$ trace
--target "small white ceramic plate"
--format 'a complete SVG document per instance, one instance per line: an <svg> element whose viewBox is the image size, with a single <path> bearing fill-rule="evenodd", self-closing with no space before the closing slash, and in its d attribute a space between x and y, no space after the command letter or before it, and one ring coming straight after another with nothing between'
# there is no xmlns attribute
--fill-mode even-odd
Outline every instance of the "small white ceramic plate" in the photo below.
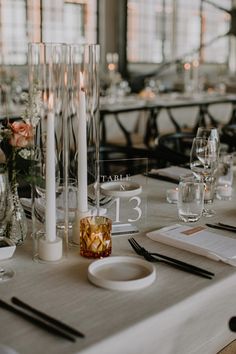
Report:
<svg viewBox="0 0 236 354"><path fill-rule="evenodd" d="M140 194L142 191L142 186L139 184L135 182L129 181L115 181L111 182L106 182L101 184L100 189L102 194L105 195L117 197L131 197Z"/></svg>
<svg viewBox="0 0 236 354"><path fill-rule="evenodd" d="M4 237L0 237L0 260L2 260L7 259L12 257L15 251L16 247L16 245L9 239Z"/></svg>
<svg viewBox="0 0 236 354"><path fill-rule="evenodd" d="M136 290L144 288L152 284L156 278L156 270L153 264L141 259L135 257L121 256L116 256L98 260L90 264L88 268L88 279L94 284L100 287L113 290L119 290L123 291L130 290Z"/></svg>

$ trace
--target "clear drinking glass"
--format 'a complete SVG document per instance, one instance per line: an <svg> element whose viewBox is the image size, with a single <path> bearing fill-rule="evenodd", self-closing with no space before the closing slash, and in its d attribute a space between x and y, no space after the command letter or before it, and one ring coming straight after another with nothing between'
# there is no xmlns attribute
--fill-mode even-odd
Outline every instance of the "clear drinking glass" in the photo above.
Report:
<svg viewBox="0 0 236 354"><path fill-rule="evenodd" d="M6 247L12 245L7 238L4 237L7 225L10 216L10 208L9 201L10 203L9 194L10 191L9 188L8 174L1 165L0 168L0 247ZM14 275L14 271L11 269L0 266L0 282L5 281L11 279Z"/></svg>
<svg viewBox="0 0 236 354"><path fill-rule="evenodd" d="M192 174L181 176L180 177L177 206L178 208L178 214L180 219L185 222L195 222L199 220L202 215L204 202L204 183Z"/></svg>
<svg viewBox="0 0 236 354"><path fill-rule="evenodd" d="M220 185L227 185L232 186L233 180L233 154L224 154L220 156L219 160L219 164L217 174L217 184Z"/></svg>
<svg viewBox="0 0 236 354"><path fill-rule="evenodd" d="M205 186L205 200L204 200L206 204L213 202L214 195L215 179L215 174L217 170L218 162L218 144L215 139L211 140L207 138L196 137L193 140L192 146L190 154L190 167L194 174L198 177L203 179ZM203 215L209 217L214 215L215 211L211 209L204 208Z"/></svg>

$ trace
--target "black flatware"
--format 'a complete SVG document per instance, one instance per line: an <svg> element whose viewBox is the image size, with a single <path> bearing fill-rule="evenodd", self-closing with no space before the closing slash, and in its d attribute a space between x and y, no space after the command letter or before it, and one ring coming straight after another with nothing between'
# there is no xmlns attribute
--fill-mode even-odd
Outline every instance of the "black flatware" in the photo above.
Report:
<svg viewBox="0 0 236 354"><path fill-rule="evenodd" d="M162 175L154 172L153 173L151 172L146 173L148 174L144 174L148 177L156 179L165 181L170 182L176 184L178 184L179 180L179 178L176 178Z"/></svg>
<svg viewBox="0 0 236 354"><path fill-rule="evenodd" d="M229 228L236 230L236 226L230 225L224 223L218 222L218 225Z"/></svg>
<svg viewBox="0 0 236 354"><path fill-rule="evenodd" d="M236 232L236 228L220 224L221 223L216 224L212 224L206 223L206 227L207 226L211 228L222 230L230 231L232 232Z"/></svg>
<svg viewBox="0 0 236 354"><path fill-rule="evenodd" d="M0 299L0 307L13 313L16 314L21 317L45 330L50 333L57 335L70 341L75 342L76 338L59 328L36 317L29 314L15 307Z"/></svg>
<svg viewBox="0 0 236 354"><path fill-rule="evenodd" d="M165 263L173 267L183 271L188 272L192 274L198 275L205 278L210 279L214 276L214 273L196 266L178 260L161 254L147 251L144 247L140 246L137 241L133 238L130 238L128 241L136 253L143 257L147 260L151 262L160 262Z"/></svg>
<svg viewBox="0 0 236 354"><path fill-rule="evenodd" d="M52 324L68 332L73 335L80 337L85 337L85 335L76 329L57 319L56 319L29 305L24 302L16 297L12 297L11 300L14 304L21 307L33 313Z"/></svg>

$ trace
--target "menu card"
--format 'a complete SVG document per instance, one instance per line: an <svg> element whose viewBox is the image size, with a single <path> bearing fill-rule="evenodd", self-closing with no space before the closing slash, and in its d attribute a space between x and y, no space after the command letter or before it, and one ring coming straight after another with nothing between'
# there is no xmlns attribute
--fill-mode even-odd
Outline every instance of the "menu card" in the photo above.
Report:
<svg viewBox="0 0 236 354"><path fill-rule="evenodd" d="M188 226L179 224L175 224L170 226L157 230L147 233L147 235L150 239L192 252L200 255L205 256L214 260L223 262L231 265L236 267L236 240L229 237L217 234L213 232L208 231L205 227L201 226L197 226L193 227Z"/></svg>

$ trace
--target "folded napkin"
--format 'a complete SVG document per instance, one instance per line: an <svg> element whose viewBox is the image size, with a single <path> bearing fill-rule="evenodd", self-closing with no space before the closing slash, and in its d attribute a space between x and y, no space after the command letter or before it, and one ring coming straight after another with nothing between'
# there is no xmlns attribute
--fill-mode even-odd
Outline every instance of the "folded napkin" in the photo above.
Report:
<svg viewBox="0 0 236 354"><path fill-rule="evenodd" d="M177 166L170 166L170 167L159 169L152 169L149 174L155 177L156 174L157 178L159 176L166 177L175 181L178 182L179 180L180 175L184 175L190 173L190 171L189 169Z"/></svg>
<svg viewBox="0 0 236 354"><path fill-rule="evenodd" d="M147 233L147 235L150 239L176 247L185 250L210 258L214 260L223 262L231 265L236 267L236 240L229 237L217 234L209 231L204 227L200 226L193 227L177 224L176 224L154 231Z"/></svg>

